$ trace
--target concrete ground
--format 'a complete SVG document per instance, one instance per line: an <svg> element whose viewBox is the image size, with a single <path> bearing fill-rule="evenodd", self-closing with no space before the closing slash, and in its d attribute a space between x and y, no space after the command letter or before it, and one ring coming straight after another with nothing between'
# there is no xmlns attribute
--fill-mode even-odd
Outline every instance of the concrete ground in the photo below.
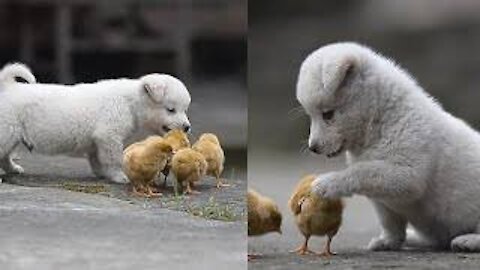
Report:
<svg viewBox="0 0 480 270"><path fill-rule="evenodd" d="M244 168L235 170L228 166L224 176L235 176L227 181L233 186L218 191L212 178L199 185L202 195L173 199L172 191L166 191L162 199L145 199L131 196L124 185L113 184L93 178L86 161L82 159L61 157L47 157L20 152L18 162L27 170L25 175L3 177L4 182L0 185L0 269L213 269L246 269L246 247L245 198L246 185Z"/></svg>
<svg viewBox="0 0 480 270"><path fill-rule="evenodd" d="M376 236L380 231L378 221L371 205L365 198L357 196L347 199L342 227L332 243L332 250L339 254L329 259L312 255L300 256L288 252L301 244L303 238L293 221L292 215L287 207L287 202L295 185L303 175L314 173L319 173L342 168L342 159L330 160L319 157L314 157L308 154L292 154L288 156L282 153L273 153L250 150L248 160L248 171L249 187L273 198L278 204L283 214L282 235L276 234L271 234L259 237L250 237L248 244L250 253L259 253L264 255L249 262L249 269L372 269L384 269L388 268L407 269L478 269L480 262L480 254L423 251L415 250L396 252L370 252L366 250L366 246L372 237ZM322 250L325 238L311 237L309 244L312 250L318 251Z"/></svg>

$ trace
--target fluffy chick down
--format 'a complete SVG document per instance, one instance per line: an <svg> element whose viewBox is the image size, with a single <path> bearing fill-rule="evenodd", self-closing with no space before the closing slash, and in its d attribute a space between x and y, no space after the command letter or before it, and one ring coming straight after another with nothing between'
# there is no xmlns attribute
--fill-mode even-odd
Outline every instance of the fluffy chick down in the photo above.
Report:
<svg viewBox="0 0 480 270"><path fill-rule="evenodd" d="M172 154L173 149L161 136L152 136L142 141L132 144L124 150L123 165L124 172L127 175L131 182L134 193L148 197L161 195L162 194L153 192L152 188L155 179L164 168L166 166L168 159Z"/></svg>
<svg viewBox="0 0 480 270"><path fill-rule="evenodd" d="M330 244L332 239L337 233L340 227L342 220L342 216L344 205L341 199L325 199L318 196L311 192L311 184L315 179L315 175L308 175L301 179L301 180L297 185L288 203L290 209L295 217L295 221L301 233L304 235L305 239L304 243L294 251L301 255L309 253L326 256L333 255L330 249ZM313 235L322 236L326 235L328 238L323 252L319 253L314 252L308 249L308 244L309 238Z"/></svg>
<svg viewBox="0 0 480 270"><path fill-rule="evenodd" d="M191 145L187 135L185 132L179 129L173 129L165 134L163 138L164 138L167 143L172 147L173 151L173 153L175 153L179 150L185 148L189 148ZM165 167L162 171L162 173L164 176L164 181L163 186L166 187L166 185L167 179L171 169L172 164L172 160L173 154L169 159Z"/></svg>
<svg viewBox="0 0 480 270"><path fill-rule="evenodd" d="M211 133L205 133L200 136L198 140L192 147L195 150L201 153L205 158L207 162L208 166L207 170L207 174L216 178L217 182L217 188L230 185L222 183L222 179L220 177L223 171L225 159L224 152L222 148L219 140L217 136Z"/></svg>
<svg viewBox="0 0 480 270"><path fill-rule="evenodd" d="M276 203L271 199L267 197L262 195L255 191L250 188L247 193L248 222L248 236L256 236L265 234L271 232L277 232L281 233L281 229L282 215Z"/></svg>
<svg viewBox="0 0 480 270"><path fill-rule="evenodd" d="M185 193L190 194L195 194L200 192L193 189L195 183L201 181L206 174L208 165L203 155L200 153L190 148L184 148L175 153L172 159L172 165L171 169L173 172L177 180L177 186L182 187L182 189L186 187Z"/></svg>

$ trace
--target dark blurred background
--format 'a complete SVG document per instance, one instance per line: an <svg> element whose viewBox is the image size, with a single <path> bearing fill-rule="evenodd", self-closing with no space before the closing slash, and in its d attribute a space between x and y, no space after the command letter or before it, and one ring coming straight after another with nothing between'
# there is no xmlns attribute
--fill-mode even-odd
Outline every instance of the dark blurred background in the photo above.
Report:
<svg viewBox="0 0 480 270"><path fill-rule="evenodd" d="M307 0L297 1L249 1L248 81L249 85L249 131L248 172L249 186L275 199L279 204L286 217L282 236L271 235L252 240L254 249L261 253L291 249L302 240L294 224L286 205L293 188L302 175L309 173L319 173L343 168L343 157L331 160L299 151L309 135L309 119L295 108L299 106L295 96L296 77L303 59L312 51L331 42L344 41L354 41L367 45L387 56L392 58L411 73L425 89L441 103L447 111L464 119L476 128L480 129L480 39L480 1L470 0L445 1L429 0L378 1L372 0L351 0L323 1ZM378 233L377 221L369 204L365 199L356 197L347 201L344 226L341 230L339 241L334 241L334 245L344 249L351 247L361 248L366 245L371 237ZM314 242L319 250L321 242Z"/></svg>
<svg viewBox="0 0 480 270"><path fill-rule="evenodd" d="M246 169L247 117L246 60L247 54L247 0L139 0L135 1L123 0L110 1L106 0L0 0L0 64L19 60L30 66L39 82L60 83L94 82L101 79L125 77L135 78L153 72L173 74L185 82L192 95L192 103L189 113L193 127L193 138L206 131L217 133L227 149L227 164Z"/></svg>

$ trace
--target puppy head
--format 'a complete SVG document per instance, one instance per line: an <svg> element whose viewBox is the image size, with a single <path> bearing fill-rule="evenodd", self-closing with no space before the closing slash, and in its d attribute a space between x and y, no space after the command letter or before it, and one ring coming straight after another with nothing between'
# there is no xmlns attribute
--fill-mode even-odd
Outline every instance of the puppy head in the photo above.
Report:
<svg viewBox="0 0 480 270"><path fill-rule="evenodd" d="M334 157L358 143L363 130L362 126L365 121L367 111L364 107L372 103L364 100L364 85L363 80L364 56L367 49L353 43L338 43L322 47L315 51L306 58L301 67L297 83L297 99L310 117L311 121L309 141L309 148L313 153L324 154L329 157Z"/></svg>
<svg viewBox="0 0 480 270"><path fill-rule="evenodd" d="M220 143L217 136L215 134L211 133L205 133L200 136L199 141L208 141L217 145L220 145Z"/></svg>
<svg viewBox="0 0 480 270"><path fill-rule="evenodd" d="M172 147L174 151L178 151L180 149L190 147L190 142L186 133L183 131L179 129L173 129L165 134L164 138Z"/></svg>
<svg viewBox="0 0 480 270"><path fill-rule="evenodd" d="M150 74L140 78L142 85L141 93L144 98L145 104L144 114L142 118L143 123L146 128L154 132L162 135L171 130L176 129L180 129L189 132L191 126L187 115L187 111L191 101L190 95L184 84L179 80L169 75L163 74Z"/></svg>

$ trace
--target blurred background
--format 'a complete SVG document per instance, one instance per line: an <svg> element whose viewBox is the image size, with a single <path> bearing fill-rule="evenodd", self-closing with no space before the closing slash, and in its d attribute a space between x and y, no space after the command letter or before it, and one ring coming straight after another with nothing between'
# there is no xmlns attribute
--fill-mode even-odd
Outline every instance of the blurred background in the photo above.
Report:
<svg viewBox="0 0 480 270"><path fill-rule="evenodd" d="M189 114L193 127L193 138L206 131L218 134L226 149L227 163L226 171L233 170L246 174L247 110L246 69L247 43L247 19L246 0L119 0L115 1L99 0L5 0L0 2L0 65L14 61L21 61L31 67L39 82L71 84L79 82L94 82L101 79L125 77L136 78L148 73L169 73L183 80L193 96Z"/></svg>
<svg viewBox="0 0 480 270"><path fill-rule="evenodd" d="M430 0L378 1L371 0L313 1L277 1L250 1L249 7L248 77L249 85L249 133L248 172L249 186L274 198L282 208L285 218L283 236L271 235L250 241L250 249L269 254L276 250L285 251L300 243L302 238L294 225L286 205L293 188L301 176L310 173L319 173L344 167L343 159L330 160L299 151L309 135L309 119L296 109L299 105L295 97L295 84L300 64L310 52L328 43L340 41L355 41L369 46L396 61L413 75L423 87L441 103L445 109L480 129L480 15L480 2L473 0L443 1ZM376 217L366 199L356 197L348 200L345 221L338 238L333 244L336 249L363 248L379 231ZM312 247L320 250L322 242L314 239Z"/></svg>

